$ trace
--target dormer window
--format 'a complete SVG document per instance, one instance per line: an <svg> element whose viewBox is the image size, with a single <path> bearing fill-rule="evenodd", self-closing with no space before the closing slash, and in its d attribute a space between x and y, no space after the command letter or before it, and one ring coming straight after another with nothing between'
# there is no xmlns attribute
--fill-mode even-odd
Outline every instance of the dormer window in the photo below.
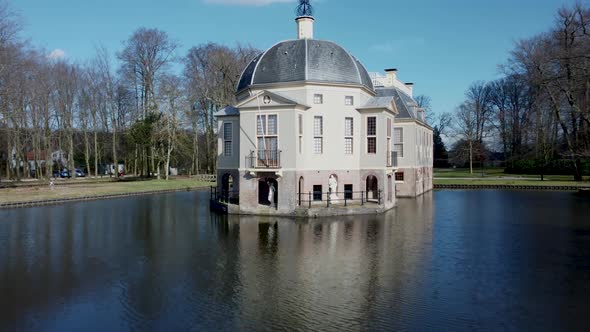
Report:
<svg viewBox="0 0 590 332"><path fill-rule="evenodd" d="M323 104L323 94L314 94L314 104Z"/></svg>
<svg viewBox="0 0 590 332"><path fill-rule="evenodd" d="M346 96L345 99L345 104L346 106L350 106L354 105L354 97L352 96Z"/></svg>

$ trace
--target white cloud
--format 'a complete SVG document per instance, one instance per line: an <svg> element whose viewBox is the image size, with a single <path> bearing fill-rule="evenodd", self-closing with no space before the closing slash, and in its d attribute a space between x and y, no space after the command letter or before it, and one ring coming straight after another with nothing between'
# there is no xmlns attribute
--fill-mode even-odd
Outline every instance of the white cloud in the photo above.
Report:
<svg viewBox="0 0 590 332"><path fill-rule="evenodd" d="M60 49L55 49L49 53L48 58L53 60L57 60L65 58L66 54L65 51L64 51Z"/></svg>
<svg viewBox="0 0 590 332"><path fill-rule="evenodd" d="M287 3L295 1L293 0L202 0L206 3L213 4L231 5L252 6L264 6L269 5L275 3Z"/></svg>

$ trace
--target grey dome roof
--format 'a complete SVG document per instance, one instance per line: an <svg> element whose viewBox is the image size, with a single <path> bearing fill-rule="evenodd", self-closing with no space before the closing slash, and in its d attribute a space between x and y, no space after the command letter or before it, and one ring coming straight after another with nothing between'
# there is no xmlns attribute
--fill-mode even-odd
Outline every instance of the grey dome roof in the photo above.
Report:
<svg viewBox="0 0 590 332"><path fill-rule="evenodd" d="M340 46L330 41L307 39L300 39L280 42L251 61L242 74L237 87L238 92L252 85L304 81L360 85L374 91L372 81L365 67L355 58Z"/></svg>

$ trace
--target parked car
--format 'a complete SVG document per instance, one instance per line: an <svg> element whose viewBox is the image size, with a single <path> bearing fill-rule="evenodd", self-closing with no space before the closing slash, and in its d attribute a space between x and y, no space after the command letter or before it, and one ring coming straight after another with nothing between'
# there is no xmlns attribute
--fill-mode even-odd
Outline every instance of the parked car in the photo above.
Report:
<svg viewBox="0 0 590 332"><path fill-rule="evenodd" d="M60 174L60 177L63 178L71 178L71 174L70 174L69 170L65 169L63 169Z"/></svg>
<svg viewBox="0 0 590 332"><path fill-rule="evenodd" d="M84 177L87 175L80 169L75 169L75 173L76 177Z"/></svg>

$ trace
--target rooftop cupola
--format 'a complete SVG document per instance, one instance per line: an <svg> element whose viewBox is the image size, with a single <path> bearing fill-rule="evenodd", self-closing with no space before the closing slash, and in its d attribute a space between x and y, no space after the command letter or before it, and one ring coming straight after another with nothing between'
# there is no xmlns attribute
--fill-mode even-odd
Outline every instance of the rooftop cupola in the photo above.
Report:
<svg viewBox="0 0 590 332"><path fill-rule="evenodd" d="M296 20L298 29L297 39L313 39L314 29L314 24L313 9L310 3L310 0L299 0L299 4L296 10L297 16Z"/></svg>

